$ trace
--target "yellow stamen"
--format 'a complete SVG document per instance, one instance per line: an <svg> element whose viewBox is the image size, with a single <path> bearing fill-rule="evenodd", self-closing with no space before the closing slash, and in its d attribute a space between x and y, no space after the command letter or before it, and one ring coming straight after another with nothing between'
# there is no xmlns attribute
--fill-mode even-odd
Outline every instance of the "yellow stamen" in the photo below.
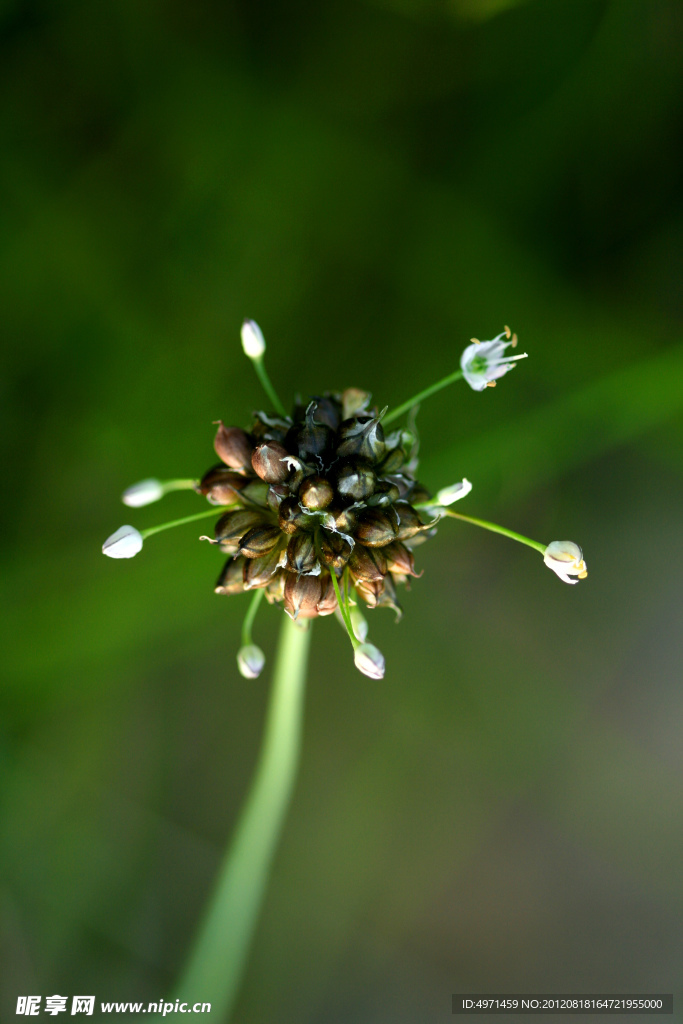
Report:
<svg viewBox="0 0 683 1024"><path fill-rule="evenodd" d="M504 331L507 339L510 339L511 335L510 327L507 325L504 326Z"/></svg>
<svg viewBox="0 0 683 1024"><path fill-rule="evenodd" d="M513 348L517 346L518 342L518 338L516 334L517 333L513 333L511 341L511 344Z"/></svg>
<svg viewBox="0 0 683 1024"><path fill-rule="evenodd" d="M487 382L487 387L495 387L496 385L496 381L491 381Z"/></svg>
<svg viewBox="0 0 683 1024"><path fill-rule="evenodd" d="M584 570L578 574L578 578L580 579L584 579L586 578L588 574L586 570Z"/></svg>
<svg viewBox="0 0 683 1024"><path fill-rule="evenodd" d="M480 340L476 338L471 338L470 341L478 345L481 344Z"/></svg>

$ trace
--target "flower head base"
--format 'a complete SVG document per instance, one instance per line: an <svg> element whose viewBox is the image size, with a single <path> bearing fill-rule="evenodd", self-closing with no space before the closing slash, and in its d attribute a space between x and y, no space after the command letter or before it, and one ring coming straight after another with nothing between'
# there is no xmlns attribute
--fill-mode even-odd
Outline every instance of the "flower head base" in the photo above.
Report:
<svg viewBox="0 0 683 1024"><path fill-rule="evenodd" d="M464 378L471 388L477 391L482 391L489 387L495 386L496 380L515 367L517 360L528 357L526 353L515 356L505 356L505 351L509 346L516 347L517 337L506 327L504 331L491 341L479 341L473 338L471 343L462 354L460 362ZM504 337L509 340L503 341Z"/></svg>
<svg viewBox="0 0 683 1024"><path fill-rule="evenodd" d="M555 541L549 544L544 553L544 563L557 574L560 579L569 584L576 584L579 579L587 578L587 569L580 546L570 541Z"/></svg>
<svg viewBox="0 0 683 1024"><path fill-rule="evenodd" d="M139 531L130 525L125 525L121 527L105 541L102 548L102 552L109 557L118 559L134 557L142 549L143 543L143 538Z"/></svg>

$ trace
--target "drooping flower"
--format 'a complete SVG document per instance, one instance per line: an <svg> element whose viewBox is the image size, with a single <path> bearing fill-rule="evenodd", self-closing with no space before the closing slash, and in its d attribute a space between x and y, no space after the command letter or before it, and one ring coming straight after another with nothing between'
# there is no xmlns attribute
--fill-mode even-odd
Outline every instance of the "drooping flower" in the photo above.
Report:
<svg viewBox="0 0 683 1024"><path fill-rule="evenodd" d="M385 672L385 661L384 657L377 647L369 643L364 643L356 647L354 654L354 662L359 671L370 678L375 679L383 679Z"/></svg>
<svg viewBox="0 0 683 1024"><path fill-rule="evenodd" d="M576 584L579 580L587 577L587 568L583 557L581 548L572 541L554 541L549 544L544 553L544 561L547 566L558 575L560 579L569 584Z"/></svg>
<svg viewBox="0 0 683 1024"><path fill-rule="evenodd" d="M491 341L479 341L475 338L462 354L460 362L464 378L471 388L477 391L482 391L495 385L496 380L515 367L517 360L527 358L526 353L514 356L505 356L505 351L509 346L516 347L517 337L506 327L504 331Z"/></svg>
<svg viewBox="0 0 683 1024"><path fill-rule="evenodd" d="M252 679L259 676L265 664L265 656L262 650L256 645L252 644L245 645L238 651L237 658L238 667L241 675L245 678Z"/></svg>

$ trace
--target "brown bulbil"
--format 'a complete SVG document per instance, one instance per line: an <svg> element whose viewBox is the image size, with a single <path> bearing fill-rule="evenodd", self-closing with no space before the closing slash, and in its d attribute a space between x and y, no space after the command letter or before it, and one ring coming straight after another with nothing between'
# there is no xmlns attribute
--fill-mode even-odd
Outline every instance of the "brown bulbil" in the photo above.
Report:
<svg viewBox="0 0 683 1024"><path fill-rule="evenodd" d="M252 453L251 462L254 472L264 481L269 484L283 484L290 472L286 461L289 455L286 449L279 443L271 441L257 446Z"/></svg>
<svg viewBox="0 0 683 1024"><path fill-rule="evenodd" d="M373 493L376 482L376 475L371 466L366 463L355 461L342 467L337 475L337 489L344 498L355 501L359 501L368 497Z"/></svg>
<svg viewBox="0 0 683 1024"><path fill-rule="evenodd" d="M322 477L318 476L312 476L304 480L299 490L299 495L301 503L311 510L322 510L328 507L332 501L334 496L334 491L330 483Z"/></svg>
<svg viewBox="0 0 683 1024"><path fill-rule="evenodd" d="M315 568L317 561L314 539L312 533L297 532L290 540L287 546L287 561L286 568L292 572L301 573L309 573Z"/></svg>
<svg viewBox="0 0 683 1024"><path fill-rule="evenodd" d="M278 569L282 552L280 545L276 545L271 551L256 558L245 559L243 570L244 589L250 589L265 586L270 580Z"/></svg>
<svg viewBox="0 0 683 1024"><path fill-rule="evenodd" d="M300 508L298 500L292 497L284 499L281 503L278 511L280 529L285 533L291 535L295 533L298 529L307 529L312 525L308 517Z"/></svg>
<svg viewBox="0 0 683 1024"><path fill-rule="evenodd" d="M397 537L397 525L393 515L380 509L366 509L360 513L356 530L356 538L369 547L382 547Z"/></svg>
<svg viewBox="0 0 683 1024"><path fill-rule="evenodd" d="M387 572L387 562L381 549L372 549L356 543L350 555L348 562L349 568L355 580L365 582L382 580Z"/></svg>
<svg viewBox="0 0 683 1024"><path fill-rule="evenodd" d="M216 541L220 542L223 550L230 550L230 545L234 545L233 550L237 550L240 540L248 530L255 526L263 523L262 514L256 510L246 509L240 509L223 514L215 526L215 535Z"/></svg>
<svg viewBox="0 0 683 1024"><path fill-rule="evenodd" d="M253 441L246 432L236 427L227 427L220 421L214 444L215 451L227 466L241 473L249 473L251 468L251 455L253 447Z"/></svg>
<svg viewBox="0 0 683 1024"><path fill-rule="evenodd" d="M378 419L368 417L346 419L340 426L338 434L337 455L342 458L349 457L354 457L366 459L372 462L377 462L383 458L386 448L383 429Z"/></svg>
<svg viewBox="0 0 683 1024"><path fill-rule="evenodd" d="M326 565L336 569L340 569L344 567L348 561L352 550L352 545L340 535L323 531L321 542L321 552L323 560Z"/></svg>
<svg viewBox="0 0 683 1024"><path fill-rule="evenodd" d="M196 488L199 493L207 497L210 503L216 505L227 505L237 503L240 499L240 493L248 483L247 479L235 470L228 469L223 466L215 466L205 474Z"/></svg>
<svg viewBox="0 0 683 1024"><path fill-rule="evenodd" d="M228 595L243 592L243 572L244 558L230 558L225 564L217 581L215 587L215 593L220 594Z"/></svg>
<svg viewBox="0 0 683 1024"><path fill-rule="evenodd" d="M412 506L404 502L399 502L394 506L399 518L399 524L396 539L402 541L407 540L413 537L423 529L424 525L421 521L417 512Z"/></svg>
<svg viewBox="0 0 683 1024"><path fill-rule="evenodd" d="M337 607L337 599L333 583L329 573L325 573L321 578L321 597L317 605L317 611L320 616L325 616L333 613Z"/></svg>
<svg viewBox="0 0 683 1024"><path fill-rule="evenodd" d="M409 575L418 578L421 574L417 574L414 569L414 556L402 543L395 541L382 548L382 553L386 557L388 570L393 573L397 573L405 576Z"/></svg>
<svg viewBox="0 0 683 1024"><path fill-rule="evenodd" d="M239 541L239 553L248 558L256 558L272 550L282 536L278 527L270 524L260 524L250 529Z"/></svg>
<svg viewBox="0 0 683 1024"><path fill-rule="evenodd" d="M322 597L320 577L303 575L299 576L289 573L285 583L285 609L293 619L316 617L318 613L317 606Z"/></svg>

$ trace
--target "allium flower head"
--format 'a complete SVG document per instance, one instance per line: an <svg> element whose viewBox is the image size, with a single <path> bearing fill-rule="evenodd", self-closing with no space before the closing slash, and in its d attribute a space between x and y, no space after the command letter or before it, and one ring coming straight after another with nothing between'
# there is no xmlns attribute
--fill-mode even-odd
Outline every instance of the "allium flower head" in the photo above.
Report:
<svg viewBox="0 0 683 1024"><path fill-rule="evenodd" d="M224 461L208 470L196 488L211 502L227 509L217 522L211 542L229 556L217 581L216 591L224 595L264 588L268 602L281 603L292 619L306 619L333 614L338 604L331 573L339 581L347 570L350 589L370 607L387 606L399 611L396 587L416 575L411 547L417 537L434 533L434 521L424 520L410 501L425 501L430 496L409 470L403 430L385 437L377 408L370 408L370 395L354 388L341 393L326 393L294 408L291 418L258 412L248 431L220 424L214 447Z"/></svg>
<svg viewBox="0 0 683 1024"><path fill-rule="evenodd" d="M505 356L505 352L508 347L516 347L517 339L506 326L504 331L491 341L479 341L473 338L471 343L462 354L460 362L464 377L470 387L477 391L482 391L491 386L495 386L496 380L515 367L516 361L527 357L526 353L515 356Z"/></svg>

